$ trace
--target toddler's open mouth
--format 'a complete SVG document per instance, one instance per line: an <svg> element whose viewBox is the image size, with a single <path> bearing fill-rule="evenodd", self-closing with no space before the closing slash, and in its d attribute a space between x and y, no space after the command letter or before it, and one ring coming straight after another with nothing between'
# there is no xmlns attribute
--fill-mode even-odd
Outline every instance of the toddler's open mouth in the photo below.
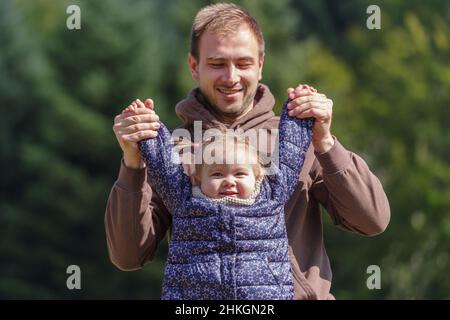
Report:
<svg viewBox="0 0 450 320"><path fill-rule="evenodd" d="M237 197L239 193L235 191L223 191L225 192L220 192L219 195L224 197L226 196Z"/></svg>

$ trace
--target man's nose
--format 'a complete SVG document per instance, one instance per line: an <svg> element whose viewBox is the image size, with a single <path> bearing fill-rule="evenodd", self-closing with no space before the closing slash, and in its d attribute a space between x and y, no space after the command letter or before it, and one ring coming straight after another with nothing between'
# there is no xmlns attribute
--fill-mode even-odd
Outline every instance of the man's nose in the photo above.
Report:
<svg viewBox="0 0 450 320"><path fill-rule="evenodd" d="M239 81L239 73L235 65L234 64L230 64L226 69L224 74L223 77L224 82L225 82L230 85L232 85Z"/></svg>

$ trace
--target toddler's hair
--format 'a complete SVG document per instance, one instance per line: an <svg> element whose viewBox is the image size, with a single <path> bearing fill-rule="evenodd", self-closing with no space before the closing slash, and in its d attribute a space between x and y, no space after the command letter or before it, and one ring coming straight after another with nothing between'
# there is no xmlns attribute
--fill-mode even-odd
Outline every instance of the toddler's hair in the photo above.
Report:
<svg viewBox="0 0 450 320"><path fill-rule="evenodd" d="M218 151L227 152L234 151L234 161L237 155L239 148L243 148L247 154L245 156L245 162L242 164L252 164L256 180L265 174L265 168L263 159L259 154L257 150L252 144L249 137L244 134L243 130L227 130L226 126L217 122L213 127L209 126L207 132L210 134L203 134L201 141L194 141L194 142L182 140L177 143L177 149L186 151L186 148L193 155L201 149L203 153L208 147L211 150L215 160L219 159L223 160L217 164L231 164L226 162L227 156L223 153L222 158L216 156ZM202 168L205 164L202 153L201 163L195 163L195 165L188 173L192 178L198 179Z"/></svg>

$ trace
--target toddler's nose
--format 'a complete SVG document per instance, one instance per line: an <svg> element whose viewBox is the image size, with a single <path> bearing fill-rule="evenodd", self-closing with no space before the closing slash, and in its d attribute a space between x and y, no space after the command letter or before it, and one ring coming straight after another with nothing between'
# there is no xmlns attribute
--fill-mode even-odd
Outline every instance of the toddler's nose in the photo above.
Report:
<svg viewBox="0 0 450 320"><path fill-rule="evenodd" d="M230 177L226 177L223 182L223 185L227 187L230 187L235 186L235 182L234 179L233 179Z"/></svg>

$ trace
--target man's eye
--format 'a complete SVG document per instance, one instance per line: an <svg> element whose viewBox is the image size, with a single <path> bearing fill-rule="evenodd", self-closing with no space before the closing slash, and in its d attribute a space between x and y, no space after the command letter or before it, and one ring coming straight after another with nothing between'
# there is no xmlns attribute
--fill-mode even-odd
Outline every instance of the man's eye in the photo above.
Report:
<svg viewBox="0 0 450 320"><path fill-rule="evenodd" d="M219 63L211 63L210 66L214 68L219 68L223 66L223 64Z"/></svg>
<svg viewBox="0 0 450 320"><path fill-rule="evenodd" d="M252 65L250 64L239 64L238 67L242 69L246 69L250 67Z"/></svg>

